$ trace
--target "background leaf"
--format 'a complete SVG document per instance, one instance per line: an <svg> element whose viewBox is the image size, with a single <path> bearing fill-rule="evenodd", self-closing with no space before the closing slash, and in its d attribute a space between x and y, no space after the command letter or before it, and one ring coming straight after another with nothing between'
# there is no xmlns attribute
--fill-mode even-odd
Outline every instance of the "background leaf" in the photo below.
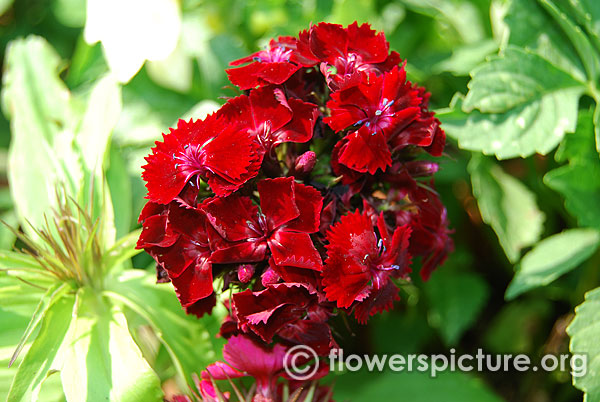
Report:
<svg viewBox="0 0 600 402"><path fill-rule="evenodd" d="M383 373L375 372L358 372L343 374L337 378L334 396L336 400L350 400L354 402L368 402L378 400L392 400L416 402L428 402L433 401L456 402L472 401L483 402L501 402L500 398L493 394L481 381L466 374L456 372L452 373L438 373L438 377L432 379L428 373L414 372L387 372ZM355 386L361 384L360 388Z"/></svg>
<svg viewBox="0 0 600 402"><path fill-rule="evenodd" d="M34 342L19 366L14 378L8 395L7 402L36 401L44 380L51 374L51 370L56 359L60 360L59 353L60 348L68 335L68 331L72 320L75 297L63 297L51 305L44 317L40 330Z"/></svg>
<svg viewBox="0 0 600 402"><path fill-rule="evenodd" d="M169 353L175 367L187 383L193 385L191 374L200 372L205 366L214 362L219 357L215 351L220 351L224 342L214 338L220 327L220 319L223 313L216 309L211 316L206 316L199 320L193 316L186 315L175 295L171 286L157 285L155 276L144 271L138 270L129 270L124 272L112 282L105 293L110 297L123 303L134 312L138 314L154 329L156 334Z"/></svg>
<svg viewBox="0 0 600 402"><path fill-rule="evenodd" d="M432 326L438 328L443 339L447 345L455 345L463 333L477 318L488 299L489 288L486 282L477 275L471 273L453 272L446 270L442 270L434 273L432 277L425 285L426 294L430 305L429 320Z"/></svg>
<svg viewBox="0 0 600 402"><path fill-rule="evenodd" d="M523 257L516 273L506 292L506 298L509 300L533 288L546 285L565 273L575 268L590 257L596 250L600 241L600 233L591 229L570 229L544 239Z"/></svg>
<svg viewBox="0 0 600 402"><path fill-rule="evenodd" d="M483 220L494 229L509 261L516 262L519 258L522 249L533 244L539 239L543 229L544 215L538 208L534 194L518 180L507 174L498 166L488 159L474 153L468 167L471 177L473 192L477 200Z"/></svg>
<svg viewBox="0 0 600 402"><path fill-rule="evenodd" d="M585 301L575 309L576 314L574 319L567 329L567 331L571 338L570 347L571 354L583 354L587 356L587 375L573 378L574 385L585 392L584 402L590 402L600 400L600 378L598 374L600 371L600 349L597 340L600 335L600 289L595 289L586 294Z"/></svg>
<svg viewBox="0 0 600 402"><path fill-rule="evenodd" d="M65 352L64 366L60 373L65 394L69 402L86 401L90 402L112 400L125 402L130 401L162 401L162 392L159 379L142 356L140 351L130 335L125 317L116 306L111 306L85 289L81 289L78 294L79 298L77 315L73 324L73 334Z"/></svg>
<svg viewBox="0 0 600 402"><path fill-rule="evenodd" d="M467 95L463 102L458 96L451 105L455 112L442 113L440 117L448 134L457 139L461 148L495 155L499 159L518 157L526 157L536 153L546 154L554 149L562 139L565 133L574 131L576 127L578 100L584 90L583 86L568 74L558 69L539 56L514 48L509 48L503 57L493 59L474 70Z"/></svg>
<svg viewBox="0 0 600 402"><path fill-rule="evenodd" d="M7 50L2 96L4 114L10 117L12 136L9 154L9 169L8 176L13 199L18 200L15 206L17 212L26 231L34 235L29 227L25 224L25 219L35 227L39 227L44 213L55 204L55 182L63 182L68 189L74 189L81 178L81 174L68 149L59 149L71 144L73 118L70 93L58 77L62 63L59 57L43 38L31 36L26 39L13 41ZM68 174L63 166L69 166Z"/></svg>
<svg viewBox="0 0 600 402"><path fill-rule="evenodd" d="M600 160L594 148L594 139L592 111L580 111L576 133L568 135L555 154L555 159L559 162L568 161L568 164L547 172L543 179L546 185L564 196L566 209L575 217L581 226L600 229L600 210L589 206L594 205L600 205Z"/></svg>

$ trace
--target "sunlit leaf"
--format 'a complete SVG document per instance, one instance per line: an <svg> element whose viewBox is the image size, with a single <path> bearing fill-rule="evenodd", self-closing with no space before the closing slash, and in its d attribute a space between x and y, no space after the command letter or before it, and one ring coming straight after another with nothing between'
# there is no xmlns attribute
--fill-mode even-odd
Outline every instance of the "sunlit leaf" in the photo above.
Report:
<svg viewBox="0 0 600 402"><path fill-rule="evenodd" d="M468 167L471 177L474 195L477 199L482 218L487 223L494 229L509 261L516 262L519 258L521 249L534 244L539 238L542 232L545 216L538 208L534 194L518 180L507 174L497 165L490 160L474 153Z"/></svg>
<svg viewBox="0 0 600 402"><path fill-rule="evenodd" d="M546 285L565 273L575 268L592 255L597 248L600 241L600 233L592 229L570 229L544 239L525 255L519 264L518 271L507 289L505 297L509 300L533 288Z"/></svg>
<svg viewBox="0 0 600 402"><path fill-rule="evenodd" d="M96 402L109 400L126 402L147 401L162 401L162 393L159 379L142 356L140 350L131 337L124 315L114 306L108 304L87 290L82 289L78 292L81 297L78 308L73 330L72 341L66 346L64 366L60 373L65 394L68 401L81 401Z"/></svg>
<svg viewBox="0 0 600 402"><path fill-rule="evenodd" d="M50 373L51 368L68 333L72 318L75 298L71 296L62 298L54 303L46 312L39 332L27 354L19 366L14 378L8 397L6 402L35 401L44 381Z"/></svg>
<svg viewBox="0 0 600 402"><path fill-rule="evenodd" d="M137 270L130 270L122 273L120 277L112 281L106 292L108 296L123 303L149 323L169 353L178 373L192 386L191 374L197 372L217 359L216 351L221 349L222 342L217 341L214 337L220 325L220 315L214 313L199 320L193 316L186 315L175 295L171 285L157 285L155 277L145 271Z"/></svg>
<svg viewBox="0 0 600 402"><path fill-rule="evenodd" d="M585 297L585 301L575 309L575 317L567 329L567 333L571 336L570 349L571 353L585 356L587 365L587 373L582 376L573 376L573 384L578 388L585 392L584 401L589 402L600 400L600 378L598 374L600 371L600 345L597 338L600 337L600 289L598 288L587 293Z"/></svg>

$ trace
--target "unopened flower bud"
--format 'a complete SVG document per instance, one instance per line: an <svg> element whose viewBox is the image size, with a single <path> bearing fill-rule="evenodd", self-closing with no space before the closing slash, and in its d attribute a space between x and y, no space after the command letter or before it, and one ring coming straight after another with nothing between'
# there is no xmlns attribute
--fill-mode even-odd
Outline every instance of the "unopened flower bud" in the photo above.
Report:
<svg viewBox="0 0 600 402"><path fill-rule="evenodd" d="M269 285L275 284L280 280L280 276L271 268L269 267L262 275L261 281L263 286L265 286L265 287Z"/></svg>
<svg viewBox="0 0 600 402"><path fill-rule="evenodd" d="M316 163L317 158L315 153L312 151L307 151L301 155L297 158L294 164L293 171L293 175L298 178L302 178L309 174L313 169Z"/></svg>
<svg viewBox="0 0 600 402"><path fill-rule="evenodd" d="M254 265L250 264L243 264L238 267L238 269L237 273L239 281L243 283L246 283L250 281L255 271L255 269Z"/></svg>

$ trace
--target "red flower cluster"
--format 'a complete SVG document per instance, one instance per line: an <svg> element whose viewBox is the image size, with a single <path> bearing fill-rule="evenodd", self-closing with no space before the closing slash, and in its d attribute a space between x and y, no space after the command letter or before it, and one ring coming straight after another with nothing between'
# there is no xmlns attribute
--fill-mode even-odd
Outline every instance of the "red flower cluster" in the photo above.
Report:
<svg viewBox="0 0 600 402"><path fill-rule="evenodd" d="M272 353L281 354L280 348L298 344L308 345L324 356L336 344L327 321L339 313L353 313L362 324L372 315L391 308L398 297L397 281L410 280L412 257L420 257L423 280L445 260L452 247L445 208L434 190L432 176L439 167L422 156L441 156L446 137L433 113L428 109L429 93L407 80L404 64L396 52L390 52L385 36L372 30L368 24L347 26L320 23L294 37L283 37L271 41L267 49L231 63L235 67L227 70L231 82L245 93L230 99L215 113L202 120L181 121L152 150L143 171L149 200L140 217L143 228L138 244L156 259L160 279L172 282L182 305L188 312L200 316L211 311L216 302L216 294L230 288L232 296L224 301L231 313L221 327L221 335L235 341L235 345L278 342ZM207 371L216 379L223 377L218 370L232 377L254 373L230 358L234 371L216 365ZM273 397L277 367L258 386L263 396Z"/></svg>

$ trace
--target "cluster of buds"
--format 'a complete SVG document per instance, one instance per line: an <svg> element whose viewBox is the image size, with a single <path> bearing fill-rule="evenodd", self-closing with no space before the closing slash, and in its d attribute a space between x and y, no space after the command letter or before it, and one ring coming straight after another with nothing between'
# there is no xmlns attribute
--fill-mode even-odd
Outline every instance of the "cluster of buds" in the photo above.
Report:
<svg viewBox="0 0 600 402"><path fill-rule="evenodd" d="M239 363L242 347L263 359L255 379L258 400L281 400L277 379L281 371L279 362L284 349L302 343L324 356L337 344L327 321L335 314L353 314L359 323L366 323L371 315L390 309L399 298L397 282L410 280L412 257L421 257L420 275L425 281L453 248L445 208L435 191L432 176L439 167L426 156L441 157L446 137L433 113L428 108L429 93L406 78L405 65L396 52L390 52L384 34L372 30L368 24L343 26L321 22L295 37L281 37L270 42L268 48L232 63L235 67L227 70L231 82L244 93L227 101L218 111L202 120L180 121L152 150L142 173L148 190L148 201L139 218L143 228L138 244L156 260L159 280L171 282L184 309L198 316L212 312L218 293L230 312L221 329L221 336L230 340L230 358L239 364L216 363L203 372L199 388L205 400L215 399L214 379L234 378L257 371L254 359Z"/></svg>

